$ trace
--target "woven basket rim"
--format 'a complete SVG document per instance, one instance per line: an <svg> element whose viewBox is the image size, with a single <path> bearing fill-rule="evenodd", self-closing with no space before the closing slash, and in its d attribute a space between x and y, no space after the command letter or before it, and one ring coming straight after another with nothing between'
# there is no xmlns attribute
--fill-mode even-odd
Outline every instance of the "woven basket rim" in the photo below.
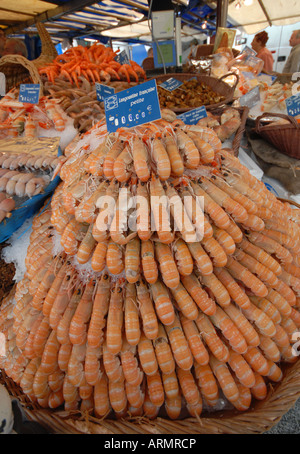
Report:
<svg viewBox="0 0 300 454"><path fill-rule="evenodd" d="M171 420L158 417L154 420L149 420L144 417L138 417L131 420L127 419L113 420L96 418L87 414L77 413L69 414L62 410L43 409L30 402L27 396L23 394L21 388L17 385L0 370L0 383L4 384L11 395L19 400L27 417L42 424L54 433L83 433L136 434L244 434L262 434L278 423L282 417L296 402L300 396L300 360L293 364L284 364L283 378L281 382L273 385L268 384L268 395L264 401L256 401L246 412L230 411L220 411L202 416L198 419L190 417L180 420Z"/></svg>
<svg viewBox="0 0 300 454"><path fill-rule="evenodd" d="M234 87L230 87L227 83L211 76L201 74L189 73L170 73L162 75L155 76L149 80L163 81L173 77L182 80L190 79L195 77L201 82L205 83L215 90L221 95L225 97L225 99L218 103L207 105L204 107L208 110L210 110L227 104L233 100L234 92ZM183 113L194 109L197 107L192 107L188 108L169 108L176 113Z"/></svg>

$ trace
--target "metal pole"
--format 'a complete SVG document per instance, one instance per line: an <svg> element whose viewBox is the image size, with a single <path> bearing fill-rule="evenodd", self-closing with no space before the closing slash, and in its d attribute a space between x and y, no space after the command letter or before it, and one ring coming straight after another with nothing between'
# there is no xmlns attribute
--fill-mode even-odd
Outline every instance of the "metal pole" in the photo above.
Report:
<svg viewBox="0 0 300 454"><path fill-rule="evenodd" d="M226 27L227 22L228 6L229 1L227 0L217 0L217 16L216 27Z"/></svg>

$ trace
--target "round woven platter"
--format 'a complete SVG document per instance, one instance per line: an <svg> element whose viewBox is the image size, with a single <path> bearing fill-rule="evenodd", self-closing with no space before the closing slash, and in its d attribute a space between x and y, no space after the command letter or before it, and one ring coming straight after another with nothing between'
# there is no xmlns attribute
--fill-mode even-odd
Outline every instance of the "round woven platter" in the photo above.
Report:
<svg viewBox="0 0 300 454"><path fill-rule="evenodd" d="M190 434L262 434L278 423L281 418L296 402L300 395L300 360L293 364L284 364L283 369L283 378L281 382L275 385L268 384L268 395L264 401L255 401L249 410L245 412L227 410L203 415L199 419L190 418L174 421L158 417L154 420L140 417L116 420L106 419L98 419L87 414L76 413L72 414L57 410L46 410L33 403L29 399L22 391L4 372L0 371L0 383L4 384L11 395L19 400L22 405L27 416L31 420L36 421L45 426L53 433L62 434Z"/></svg>
<svg viewBox="0 0 300 454"><path fill-rule="evenodd" d="M201 74L189 73L172 73L153 77L158 82L164 82L170 78L174 78L184 82L185 81L192 79L196 77L199 83L203 83L210 87L214 92L224 97L223 101L205 106L207 110L213 109L224 105L230 103L233 99L235 88L239 80L238 74L230 73L225 75L219 79L209 76ZM171 108L169 109L177 113L183 113L193 109L200 106L189 107L179 108L180 107ZM222 80L232 75L235 76L236 80L235 84L232 87Z"/></svg>

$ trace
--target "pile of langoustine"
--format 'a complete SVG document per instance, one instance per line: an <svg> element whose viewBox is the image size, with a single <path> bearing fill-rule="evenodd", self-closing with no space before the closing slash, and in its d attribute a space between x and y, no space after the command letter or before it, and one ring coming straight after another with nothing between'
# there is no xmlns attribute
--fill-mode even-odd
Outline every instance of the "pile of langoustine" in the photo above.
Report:
<svg viewBox="0 0 300 454"><path fill-rule="evenodd" d="M56 131L61 132L65 130L66 116L63 111L58 105L56 100L49 97L41 97L38 104L31 104L18 102L19 90L14 88L7 93L0 101L0 139L13 138L21 135L27 138L32 138L36 137L38 128L49 129L54 128Z"/></svg>
<svg viewBox="0 0 300 454"><path fill-rule="evenodd" d="M130 59L129 64L122 64L114 59L118 55L118 51L115 52L111 47L107 47L101 44L96 43L89 47L78 46L72 47L56 57L53 62L48 64L43 67L39 68L39 73L46 76L48 80L54 83L57 78L63 78L70 81L72 85L74 84L79 88L82 83L81 77L95 84L97 82L108 82L112 80L126 80L129 84L131 80L137 82L141 79L146 79L146 72L134 61Z"/></svg>
<svg viewBox="0 0 300 454"><path fill-rule="evenodd" d="M56 408L63 404L66 410L88 410L98 417L110 416L123 417L144 416L154 419L159 413L175 420L188 414L199 418L204 408L214 407L222 396L235 408L242 411L250 407L252 398L262 400L266 397L269 383L281 381L282 375L281 363L296 361L293 335L300 327L300 291L299 234L300 212L277 199L238 160L225 150L214 132L206 128L161 120L128 130L121 129L108 135L105 124L100 122L85 138L75 144L60 172L62 183L56 190L49 207L35 217L26 259L27 272L12 294L1 304L0 329L6 336L8 353L1 366L32 400L44 407ZM129 190L128 197L140 195L149 200L152 195L166 196L160 205L136 203L136 231L121 228L115 220L124 207L118 203L124 188ZM184 195L192 196L190 204L183 204L190 222L174 227L178 218L172 208L165 213L172 196L181 207ZM103 194L116 201L115 210L108 204L104 206L98 201ZM172 228L164 231L159 214L169 217ZM151 208L156 231L146 223ZM104 209L106 230L97 229ZM203 238L199 230L199 205L202 216ZM200 235L196 241L188 242L191 231ZM204 197L204 207L198 202L197 195Z"/></svg>

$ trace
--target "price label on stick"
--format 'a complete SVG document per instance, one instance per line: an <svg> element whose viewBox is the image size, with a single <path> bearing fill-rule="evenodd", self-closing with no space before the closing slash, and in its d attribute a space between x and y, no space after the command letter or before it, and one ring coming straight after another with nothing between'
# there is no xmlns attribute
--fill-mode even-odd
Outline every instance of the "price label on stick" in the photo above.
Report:
<svg viewBox="0 0 300 454"><path fill-rule="evenodd" d="M107 127L108 132L115 132L118 128L123 127L129 128L159 119L161 118L160 108L157 90L156 81L154 80L150 80L146 82L126 90L116 93L112 96L105 97L104 103Z"/></svg>
<svg viewBox="0 0 300 454"><path fill-rule="evenodd" d="M115 89L112 87L111 87L98 83L95 84L96 90L97 99L100 103L102 100L103 102L105 97L113 95L115 93Z"/></svg>
<svg viewBox="0 0 300 454"><path fill-rule="evenodd" d="M184 113L177 116L177 118L181 119L185 124L194 125L201 119L207 117L207 114L205 106L201 106L199 107L194 109L190 111Z"/></svg>
<svg viewBox="0 0 300 454"><path fill-rule="evenodd" d="M127 54L125 50L124 50L117 54L116 57L113 59L122 65L125 64L130 64L130 62Z"/></svg>
<svg viewBox="0 0 300 454"><path fill-rule="evenodd" d="M183 82L177 79L173 78L169 78L164 82L160 84L160 88L161 87L169 91L172 91L180 87L183 83Z"/></svg>
<svg viewBox="0 0 300 454"><path fill-rule="evenodd" d="M300 95L293 95L285 100L287 110L287 114L291 116L295 116L300 115Z"/></svg>
<svg viewBox="0 0 300 454"><path fill-rule="evenodd" d="M19 102L34 104L38 104L39 102L40 88L40 84L22 84L20 85L19 96Z"/></svg>

